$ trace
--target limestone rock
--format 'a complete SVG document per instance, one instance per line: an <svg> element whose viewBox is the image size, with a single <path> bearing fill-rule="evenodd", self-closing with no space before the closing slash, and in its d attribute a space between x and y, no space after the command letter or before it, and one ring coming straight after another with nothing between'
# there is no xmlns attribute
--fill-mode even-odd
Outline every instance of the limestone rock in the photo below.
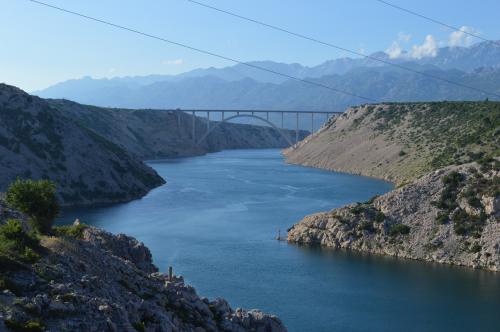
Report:
<svg viewBox="0 0 500 332"><path fill-rule="evenodd" d="M31 267L16 271L2 271L1 276L10 280L15 287L16 294L6 289L0 295L0 331L5 331L5 321L13 321L24 324L30 321L39 321L49 331L138 331L244 331L281 332L287 330L279 318L257 311L233 310L225 300L219 299L212 301L199 297L194 288L185 284L181 277L176 277L169 281L167 276L157 272L157 268L153 265L150 252L142 243L126 235L114 235L98 229L90 227L84 230L82 239L47 237L43 239L42 244L47 251L40 260Z"/></svg>
<svg viewBox="0 0 500 332"><path fill-rule="evenodd" d="M306 217L288 231L288 242L308 245L318 245L434 262L458 265L495 271L500 271L500 221L498 217L498 196L492 198L498 188L498 176L492 171L481 173L477 165L470 164L459 166L452 166L429 174L410 184L392 191L362 205L353 204L327 212L314 214ZM437 206L445 189L443 177L454 173L463 175L462 183L455 194L457 206L453 212L445 212ZM467 202L466 196L471 197L470 191L474 185L480 186L478 190L487 192L480 201L470 200L475 206ZM464 211L454 220L450 220L457 211ZM437 218L441 213L447 218Z"/></svg>

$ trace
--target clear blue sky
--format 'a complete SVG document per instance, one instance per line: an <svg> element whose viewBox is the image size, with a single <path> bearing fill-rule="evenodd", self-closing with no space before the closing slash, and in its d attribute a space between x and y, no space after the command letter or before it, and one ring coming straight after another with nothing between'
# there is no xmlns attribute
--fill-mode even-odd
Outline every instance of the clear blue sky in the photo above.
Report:
<svg viewBox="0 0 500 332"><path fill-rule="evenodd" d="M104 26L43 7L24 0L0 0L0 81L18 86L29 91L43 88L60 81L89 75L96 78L119 76L157 74L174 74L200 67L225 66L231 63ZM316 65L326 60L347 55L340 52L208 10L183 0L44 0L49 3L108 20L153 34L246 61L257 60L271 60L290 63L295 62L307 65ZM397 40L399 47L411 50L414 45L422 45L428 34L437 45L444 46L448 44L451 31L427 21L403 13L372 0L200 0L215 6L366 53L387 49ZM456 26L466 26L479 32L485 38L500 39L500 0L469 1L443 0L390 0L398 5L414 10ZM465 39L457 43L468 43Z"/></svg>

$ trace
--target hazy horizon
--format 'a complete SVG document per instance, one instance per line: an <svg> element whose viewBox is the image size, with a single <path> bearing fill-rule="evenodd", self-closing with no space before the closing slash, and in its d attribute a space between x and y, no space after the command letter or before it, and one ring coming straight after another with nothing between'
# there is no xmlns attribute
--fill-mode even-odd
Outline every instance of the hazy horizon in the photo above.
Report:
<svg viewBox="0 0 500 332"><path fill-rule="evenodd" d="M96 78L155 75L174 75L200 68L220 68L232 65L232 63L107 27L25 1L3 1L4 9L0 14L0 30L6 47L0 56L2 81L29 91L40 90L62 81L89 76ZM417 58L432 56L437 47L471 45L476 41L462 32L447 30L440 26L372 1L347 2L320 0L313 5L293 0L286 8L286 16L282 4L263 0L235 3L228 0L207 1L208 4L298 32L366 54L384 50L395 58L406 56ZM349 56L348 54L298 39L288 35L217 13L185 1L152 1L146 4L130 1L86 2L51 0L51 4L107 20L248 62L260 59L283 63L299 63L309 67L334 59ZM437 12L443 21L490 39L498 39L500 33L495 12L500 11L500 4L492 0L457 6L453 1L432 2L428 0L415 3L408 0L400 0L397 4L431 16Z"/></svg>

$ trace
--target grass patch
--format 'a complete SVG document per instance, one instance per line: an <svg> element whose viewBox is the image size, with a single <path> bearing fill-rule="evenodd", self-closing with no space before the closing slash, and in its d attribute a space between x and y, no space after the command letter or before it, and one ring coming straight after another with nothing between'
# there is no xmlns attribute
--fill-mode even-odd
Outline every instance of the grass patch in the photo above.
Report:
<svg viewBox="0 0 500 332"><path fill-rule="evenodd" d="M55 236L62 237L68 237L78 239L82 239L84 230L88 228L88 226L84 224L79 224L75 225L71 225L59 226L53 227L53 233Z"/></svg>

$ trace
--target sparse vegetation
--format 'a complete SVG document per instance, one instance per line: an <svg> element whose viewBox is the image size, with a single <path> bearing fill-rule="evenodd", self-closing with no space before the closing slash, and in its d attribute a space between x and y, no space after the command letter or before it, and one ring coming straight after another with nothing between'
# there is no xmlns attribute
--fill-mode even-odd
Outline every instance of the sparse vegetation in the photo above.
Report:
<svg viewBox="0 0 500 332"><path fill-rule="evenodd" d="M490 160L487 162L483 162L480 171L473 167L468 170L471 174L467 180L462 173L452 172L442 178L444 186L439 200L433 204L441 210L435 219L438 224L446 224L451 220L453 223L453 227L455 234L464 236L469 235L475 237L480 237L487 217L480 199L483 196L497 197L500 192L500 177L496 176L491 178L484 177L480 172L493 170L498 171L495 164L496 160ZM476 214L471 214L459 207L458 200L461 198L465 199L468 205L477 210Z"/></svg>
<svg viewBox="0 0 500 332"><path fill-rule="evenodd" d="M433 203L439 208L446 211L451 212L457 207L457 196L460 189L463 185L464 177L461 173L456 172L452 172L442 178L442 181L445 186L441 193L440 198L437 202Z"/></svg>
<svg viewBox="0 0 500 332"><path fill-rule="evenodd" d="M470 215L463 209L458 209L452 214L451 219L453 222L453 226L454 230L457 235L471 235L475 237L480 237L484 224L486 217L483 212L480 216Z"/></svg>

